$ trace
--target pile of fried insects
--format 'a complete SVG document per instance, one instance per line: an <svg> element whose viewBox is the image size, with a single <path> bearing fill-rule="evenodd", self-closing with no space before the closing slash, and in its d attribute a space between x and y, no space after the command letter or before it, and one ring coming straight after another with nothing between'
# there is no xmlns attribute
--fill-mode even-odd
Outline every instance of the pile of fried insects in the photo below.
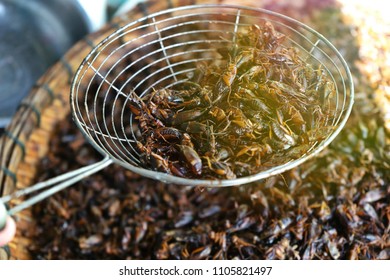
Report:
<svg viewBox="0 0 390 280"><path fill-rule="evenodd" d="M238 32L235 44L231 47L218 50L217 56L222 58L209 63L199 63L191 79L172 88L157 89L141 98L133 94L130 100L130 108L138 124L140 135L136 146L144 167L186 178L219 179L232 179L257 173L272 166L278 165L303 156L312 146L325 138L331 129L332 109L330 99L336 88L324 68L311 66L296 48L285 46L286 36L276 31L270 22L260 25L253 25Z"/></svg>

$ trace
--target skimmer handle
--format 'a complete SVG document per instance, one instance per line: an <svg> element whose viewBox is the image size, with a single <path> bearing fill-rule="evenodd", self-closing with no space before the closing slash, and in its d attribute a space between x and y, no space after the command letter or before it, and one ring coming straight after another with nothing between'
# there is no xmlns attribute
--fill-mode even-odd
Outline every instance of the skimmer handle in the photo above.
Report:
<svg viewBox="0 0 390 280"><path fill-rule="evenodd" d="M4 228L6 224L7 214L7 210L3 202L1 200L0 202L0 231Z"/></svg>
<svg viewBox="0 0 390 280"><path fill-rule="evenodd" d="M89 176L97 172L111 164L112 160L107 157L102 160L98 162L60 175L43 182L41 182L21 190L15 192L9 195L0 198L0 230L4 227L6 220L7 215L13 215L18 212L27 208L38 202L39 202L48 197ZM42 191L34 196L31 197L19 204L11 208L7 211L4 204L15 198L17 198L42 190Z"/></svg>

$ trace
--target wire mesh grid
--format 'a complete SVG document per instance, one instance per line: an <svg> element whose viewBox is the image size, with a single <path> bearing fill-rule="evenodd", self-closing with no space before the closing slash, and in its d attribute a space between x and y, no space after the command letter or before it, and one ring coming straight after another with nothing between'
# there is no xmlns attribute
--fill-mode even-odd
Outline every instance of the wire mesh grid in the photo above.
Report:
<svg viewBox="0 0 390 280"><path fill-rule="evenodd" d="M114 162L142 175L166 182L188 185L221 186L229 186L247 183L280 173L296 166L319 152L335 138L346 122L353 104L353 88L351 75L345 61L332 44L314 30L295 20L270 11L230 5L202 5L175 8L150 15L122 27L98 45L84 60L77 73L72 87L71 102L73 116L77 124L97 150L106 155ZM315 142L299 159L286 158L283 164L272 166L257 174L231 180L207 180L183 178L143 168L140 162L140 157L135 144L140 137L137 123L130 109L129 103L132 98L142 97L157 88L170 88L190 80L194 73L197 63L224 60L216 54L219 48L234 46L237 32L254 24L261 24L266 21L271 22L277 31L286 35L285 46L297 48L300 57L315 68L321 66L334 83L336 91L334 95L323 97L322 106L332 107L332 113L326 121L326 125L333 128L323 140Z"/></svg>

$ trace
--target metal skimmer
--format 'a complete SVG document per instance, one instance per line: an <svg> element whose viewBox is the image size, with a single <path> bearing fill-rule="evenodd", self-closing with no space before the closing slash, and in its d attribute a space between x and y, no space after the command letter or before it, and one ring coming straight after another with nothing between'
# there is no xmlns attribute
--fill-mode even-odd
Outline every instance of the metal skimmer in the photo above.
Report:
<svg viewBox="0 0 390 280"><path fill-rule="evenodd" d="M320 152L334 139L344 126L352 109L354 93L351 74L344 59L332 44L320 34L309 27L293 19L270 11L240 6L224 5L198 5L180 7L155 13L130 23L119 29L100 43L84 60L76 73L71 92L71 108L74 120L91 144L105 157L102 161L94 164L35 185L5 197L1 198L0 202L7 203L12 198L31 193L55 185L7 211L11 215L104 168L112 163L116 163L132 171L144 176L169 183L184 185L222 187L244 184L278 174L297 166ZM303 156L297 159L286 158L285 163L268 169L253 175L230 180L208 180L183 178L143 168L140 164L139 155L135 147L137 136L137 126L129 107L129 99L134 91L141 97L156 88L168 88L186 81L190 78L198 62L215 60L216 49L235 44L236 33L245 26L270 21L278 31L287 35L285 43L298 49L300 56L316 68L321 65L336 85L336 94L327 98L325 107L331 103L335 114L329 118L329 125L335 128L325 139L312 145Z"/></svg>

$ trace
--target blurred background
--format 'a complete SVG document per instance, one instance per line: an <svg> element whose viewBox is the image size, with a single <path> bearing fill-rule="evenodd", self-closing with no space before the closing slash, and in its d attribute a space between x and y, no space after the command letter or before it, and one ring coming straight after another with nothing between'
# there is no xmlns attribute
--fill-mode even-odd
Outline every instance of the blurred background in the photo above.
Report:
<svg viewBox="0 0 390 280"><path fill-rule="evenodd" d="M21 0L0 0L0 129L4 128L10 121L22 99L29 92L31 88L50 66L60 59L65 52L75 43L89 33L97 30L116 14L130 9L140 0L33 0L29 1Z"/></svg>

